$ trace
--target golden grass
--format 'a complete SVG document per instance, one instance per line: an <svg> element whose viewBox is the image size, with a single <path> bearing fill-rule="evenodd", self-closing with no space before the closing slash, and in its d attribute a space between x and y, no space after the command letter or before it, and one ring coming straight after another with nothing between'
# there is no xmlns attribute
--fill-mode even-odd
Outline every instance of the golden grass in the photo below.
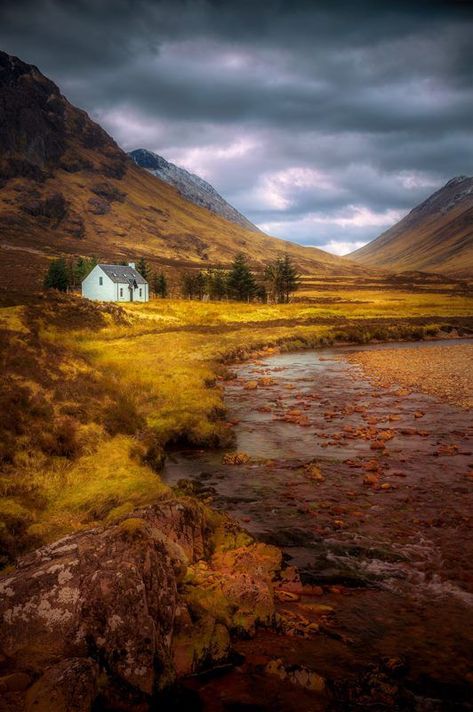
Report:
<svg viewBox="0 0 473 712"><path fill-rule="evenodd" d="M230 433L223 420L222 382L225 377L225 362L234 357L243 358L255 350L269 348L294 349L338 341L417 337L435 333L441 321L473 316L473 297L448 294L348 289L335 293L329 290L311 294L320 302L271 305L160 300L127 306L124 316L72 297L21 310L2 310L2 324L11 337L10 370L15 382L42 401L31 421L31 431L41 434L33 441L28 439L28 432L13 436L13 461L4 465L0 486L4 504L0 511L0 540L6 552L5 562L19 551L63 534L131 512L134 508L156 500L168 491L148 463L159 463L159 449L179 440L202 446L229 444ZM52 416L44 420L48 407L52 408Z"/></svg>

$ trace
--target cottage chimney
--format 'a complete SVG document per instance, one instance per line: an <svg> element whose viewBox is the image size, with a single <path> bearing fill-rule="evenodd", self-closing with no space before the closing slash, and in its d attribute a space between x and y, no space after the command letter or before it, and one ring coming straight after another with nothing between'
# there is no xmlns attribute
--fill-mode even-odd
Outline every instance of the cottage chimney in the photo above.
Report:
<svg viewBox="0 0 473 712"><path fill-rule="evenodd" d="M130 268L135 269L135 262L129 262L128 265Z"/></svg>

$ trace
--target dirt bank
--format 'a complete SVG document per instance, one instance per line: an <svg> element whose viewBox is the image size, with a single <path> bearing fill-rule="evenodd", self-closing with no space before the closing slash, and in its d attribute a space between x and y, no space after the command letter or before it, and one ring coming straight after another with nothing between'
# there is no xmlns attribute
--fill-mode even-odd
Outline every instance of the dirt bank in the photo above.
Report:
<svg viewBox="0 0 473 712"><path fill-rule="evenodd" d="M365 351L349 355L349 360L362 366L365 372L381 385L388 386L396 382L410 389L424 392L465 408L473 408L473 344L445 345L433 346L427 349L386 349L379 351Z"/></svg>

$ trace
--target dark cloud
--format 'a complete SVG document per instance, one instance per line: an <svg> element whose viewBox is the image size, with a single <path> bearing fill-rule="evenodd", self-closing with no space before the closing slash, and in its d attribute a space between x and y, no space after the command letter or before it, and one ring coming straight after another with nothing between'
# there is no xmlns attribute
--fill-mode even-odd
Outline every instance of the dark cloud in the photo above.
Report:
<svg viewBox="0 0 473 712"><path fill-rule="evenodd" d="M56 0L3 0L0 9L0 43L2 48L36 65L59 84L66 95L103 124L126 149L144 146L203 175L233 204L267 229L282 236L309 244L331 245L369 240L452 175L472 173L473 52L471 3L467 2L332 2L269 0L265 2L210 0L78 0L69 3Z"/></svg>

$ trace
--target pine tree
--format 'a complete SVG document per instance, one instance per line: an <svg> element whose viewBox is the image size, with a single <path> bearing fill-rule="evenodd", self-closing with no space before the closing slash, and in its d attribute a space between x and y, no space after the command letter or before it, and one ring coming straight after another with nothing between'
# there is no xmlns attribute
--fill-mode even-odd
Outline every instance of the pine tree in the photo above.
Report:
<svg viewBox="0 0 473 712"><path fill-rule="evenodd" d="M197 298L201 300L203 299L206 292L207 281L204 271L199 271L195 277L194 281L195 283L195 290Z"/></svg>
<svg viewBox="0 0 473 712"><path fill-rule="evenodd" d="M277 303L288 303L291 294L298 289L300 281L300 277L290 257L286 253L283 257L279 257L273 262L266 266L264 276L265 281L267 285L273 301Z"/></svg>
<svg viewBox="0 0 473 712"><path fill-rule="evenodd" d="M282 284L282 260L280 257L266 266L264 274L264 280L268 286L268 290L272 301L279 304L282 300L282 293L283 289Z"/></svg>
<svg viewBox="0 0 473 712"><path fill-rule="evenodd" d="M193 299L195 295L196 291L195 277L191 272L187 272L182 275L181 281L181 288L182 296L189 299Z"/></svg>
<svg viewBox="0 0 473 712"><path fill-rule="evenodd" d="M256 291L256 284L245 256L241 252L235 256L228 278L228 289L231 297L240 301L249 301L254 295Z"/></svg>
<svg viewBox="0 0 473 712"><path fill-rule="evenodd" d="M70 284L73 288L79 288L83 280L92 270L96 266L97 262L96 257L86 258L80 257L72 264Z"/></svg>
<svg viewBox="0 0 473 712"><path fill-rule="evenodd" d="M216 269L213 273L210 295L212 299L223 300L227 295L227 275L225 271L221 269Z"/></svg>
<svg viewBox="0 0 473 712"><path fill-rule="evenodd" d="M151 283L152 289L156 297L165 298L168 294L168 287L166 278L163 272L159 273L154 273L151 279Z"/></svg>
<svg viewBox="0 0 473 712"><path fill-rule="evenodd" d="M44 287L47 289L55 289L66 292L70 285L70 281L67 264L63 257L51 261L46 275L44 281Z"/></svg>
<svg viewBox="0 0 473 712"><path fill-rule="evenodd" d="M143 278L148 281L149 275L149 267L144 257L141 257L138 262L136 268Z"/></svg>
<svg viewBox="0 0 473 712"><path fill-rule="evenodd" d="M286 252L281 261L281 283L283 302L289 302L290 295L299 289L300 282L300 276L292 260Z"/></svg>

